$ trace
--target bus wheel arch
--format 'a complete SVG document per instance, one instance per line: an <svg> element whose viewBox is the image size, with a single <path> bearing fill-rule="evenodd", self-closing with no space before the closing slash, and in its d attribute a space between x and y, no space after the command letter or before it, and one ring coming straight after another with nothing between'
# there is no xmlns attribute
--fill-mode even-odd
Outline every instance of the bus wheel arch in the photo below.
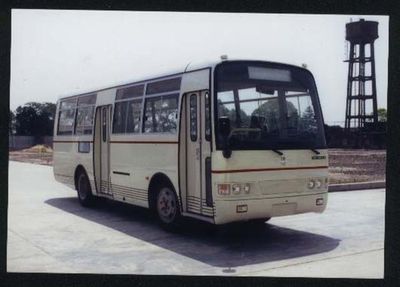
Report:
<svg viewBox="0 0 400 287"><path fill-rule="evenodd" d="M74 174L74 178L75 190L76 188L78 194L78 198L80 202L83 206L89 206L93 205L95 198L94 198L90 184L89 178L85 169L82 165L78 165L75 170Z"/></svg>
<svg viewBox="0 0 400 287"><path fill-rule="evenodd" d="M171 231L176 230L179 224L178 223L180 220L181 214L179 198L176 191L174 186L168 176L162 173L157 173L152 176L149 186L148 193L149 207L158 217L163 228Z"/></svg>
<svg viewBox="0 0 400 287"><path fill-rule="evenodd" d="M174 186L168 176L163 173L158 172L154 174L151 178L148 189L148 199L149 207L150 209L155 211L156 209L156 201L157 193L160 189L162 187L167 186L171 188L175 193L176 197L177 195Z"/></svg>

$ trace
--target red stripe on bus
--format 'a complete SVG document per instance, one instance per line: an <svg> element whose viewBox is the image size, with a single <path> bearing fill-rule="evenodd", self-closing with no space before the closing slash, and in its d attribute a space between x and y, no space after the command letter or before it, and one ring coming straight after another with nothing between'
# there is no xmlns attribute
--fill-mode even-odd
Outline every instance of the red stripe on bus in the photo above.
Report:
<svg viewBox="0 0 400 287"><path fill-rule="evenodd" d="M110 143L127 144L178 144L178 142L162 141L110 141Z"/></svg>
<svg viewBox="0 0 400 287"><path fill-rule="evenodd" d="M178 142L160 141L110 141L110 143L115 143L128 144L132 143L130 144L178 144ZM56 140L58 141L53 141L53 143L75 143L84 142L93 143L93 141L60 141Z"/></svg>
<svg viewBox="0 0 400 287"><path fill-rule="evenodd" d="M313 166L311 167L297 167L277 168L268 168L250 169L230 170L212 170L212 173L231 173L250 172L269 171L291 170L295 170L312 169L317 169L328 168L328 166Z"/></svg>
<svg viewBox="0 0 400 287"><path fill-rule="evenodd" d="M57 140L53 140L53 143L93 143L93 141L67 141Z"/></svg>

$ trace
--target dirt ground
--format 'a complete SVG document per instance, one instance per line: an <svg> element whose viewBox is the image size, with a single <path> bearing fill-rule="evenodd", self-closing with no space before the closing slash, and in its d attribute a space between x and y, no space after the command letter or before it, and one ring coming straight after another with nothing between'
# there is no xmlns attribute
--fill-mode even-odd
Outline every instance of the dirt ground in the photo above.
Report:
<svg viewBox="0 0 400 287"><path fill-rule="evenodd" d="M386 162L386 150L382 150L342 149L329 149L329 170L330 184L341 183L361 182L374 181L378 181L385 180Z"/></svg>
<svg viewBox="0 0 400 287"><path fill-rule="evenodd" d="M333 149L328 150L329 156L329 169L330 183L333 184L342 183L361 182L385 180L386 156L386 150L367 150ZM52 149L45 146L39 145L31 148L17 151L9 151L9 158L10 160L34 163L38 164L49 165L53 165L52 156Z"/></svg>
<svg viewBox="0 0 400 287"><path fill-rule="evenodd" d="M36 145L36 146L29 148L21 150L11 151L9 153L9 160L39 164L46 165L52 165L53 161L52 157L53 151L50 147L42 145Z"/></svg>

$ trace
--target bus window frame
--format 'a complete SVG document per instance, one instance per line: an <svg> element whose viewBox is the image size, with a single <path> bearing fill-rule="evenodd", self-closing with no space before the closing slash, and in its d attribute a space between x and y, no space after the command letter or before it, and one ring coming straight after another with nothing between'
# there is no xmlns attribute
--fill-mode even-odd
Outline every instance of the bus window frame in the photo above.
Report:
<svg viewBox="0 0 400 287"><path fill-rule="evenodd" d="M57 121L57 130L56 135L59 136L71 136L75 135L75 130L77 111L78 97L72 97L74 98L63 99L65 100L60 100L59 105ZM69 111L67 110L72 110L74 111L73 118L72 129L70 132L66 133L60 133L60 123L61 113L64 111ZM71 101L74 100L75 102L75 104L72 109L62 108L62 103L64 102Z"/></svg>

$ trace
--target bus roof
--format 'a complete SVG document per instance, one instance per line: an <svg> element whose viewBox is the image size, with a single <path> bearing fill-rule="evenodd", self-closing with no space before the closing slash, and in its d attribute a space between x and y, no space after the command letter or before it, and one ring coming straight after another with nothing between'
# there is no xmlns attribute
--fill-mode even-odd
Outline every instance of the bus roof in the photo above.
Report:
<svg viewBox="0 0 400 287"><path fill-rule="evenodd" d="M167 73L157 74L153 76L143 76L139 78L125 82L120 83L107 86L103 86L96 89L92 89L89 91L71 95L59 96L57 101L63 99L68 98L90 94L110 89L117 88L138 83L155 80L163 78L171 77L191 72L208 68L214 68L218 64L222 62L239 61L266 61L264 60L246 59L240 58L242 59L230 59L224 60L220 59L216 60L212 60L197 62L190 62L184 67L179 68L171 71ZM296 66L292 65L288 64L291 66Z"/></svg>
<svg viewBox="0 0 400 287"><path fill-rule="evenodd" d="M221 61L215 61L213 62L205 62L201 64L194 64L190 63L185 65L185 66L178 69L172 70L167 73L157 74L150 76L143 76L139 78L132 80L120 83L113 84L106 86L98 87L100 88L95 88L85 92L80 92L76 94L68 95L62 95L58 97L58 101L62 99L90 94L95 93L106 90L125 86L143 82L155 80L163 78L171 77L175 75L180 75L184 73L188 73L195 70L204 69L213 67Z"/></svg>

